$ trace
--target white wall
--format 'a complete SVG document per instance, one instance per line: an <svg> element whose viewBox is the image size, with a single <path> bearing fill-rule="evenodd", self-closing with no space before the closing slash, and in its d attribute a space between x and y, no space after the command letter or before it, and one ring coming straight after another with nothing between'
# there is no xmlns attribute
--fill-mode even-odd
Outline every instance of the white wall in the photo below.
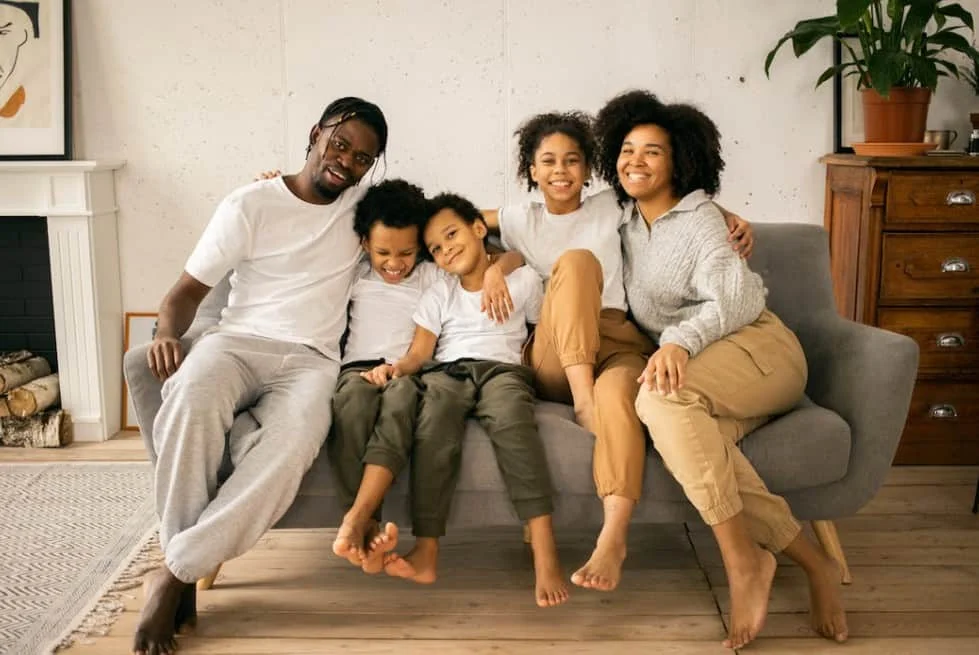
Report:
<svg viewBox="0 0 979 655"><path fill-rule="evenodd" d="M360 95L381 105L391 126L386 176L406 176L431 192L450 189L469 195L479 206L495 206L522 196L514 174L513 130L527 116L543 110L577 108L595 112L611 95L630 87L647 87L664 98L696 102L719 124L728 168L722 180L721 203L752 220L822 223L824 174L817 158L832 149L832 85L813 90L814 81L832 59L828 42L798 61L787 46L776 61L770 81L763 74L764 55L797 20L832 12L835 0L529 0L87 0L73 3L76 158L123 158L128 162L118 179L124 308L128 311L155 310L221 196L266 168L301 168L307 133L329 101L343 95ZM964 84L943 80L931 110L930 127L953 127L968 136L968 112L979 110L979 101ZM964 0L963 4L979 18L979 0Z"/></svg>

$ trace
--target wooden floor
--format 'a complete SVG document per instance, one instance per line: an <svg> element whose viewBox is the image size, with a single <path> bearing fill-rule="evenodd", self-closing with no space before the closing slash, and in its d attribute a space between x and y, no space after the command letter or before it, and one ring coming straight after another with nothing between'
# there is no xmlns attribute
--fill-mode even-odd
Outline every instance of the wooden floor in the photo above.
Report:
<svg viewBox="0 0 979 655"><path fill-rule="evenodd" d="M199 595L200 624L195 634L180 638L181 653L254 655L276 653L449 653L563 655L612 652L616 655L721 653L728 600L720 558L708 532L699 526L665 525L634 528L623 584L612 594L575 590L569 605L544 611L533 605L531 563L518 529L455 535L445 541L441 579L433 587L421 588L381 576L370 579L329 554L330 531L271 531L249 554L226 564L213 589ZM855 582L845 589L852 639L841 647L809 634L807 619L807 594L800 570L786 563L779 567L764 636L743 652L780 653L938 654L979 653L979 519L970 512L979 467L894 468L881 492L860 515L837 523ZM0 461L140 459L142 450L137 436L125 435L99 446L77 445L58 451L19 451L0 447ZM64 651L76 655L127 653L142 599L133 598L109 635ZM593 534L558 534L563 560L568 570L585 559Z"/></svg>

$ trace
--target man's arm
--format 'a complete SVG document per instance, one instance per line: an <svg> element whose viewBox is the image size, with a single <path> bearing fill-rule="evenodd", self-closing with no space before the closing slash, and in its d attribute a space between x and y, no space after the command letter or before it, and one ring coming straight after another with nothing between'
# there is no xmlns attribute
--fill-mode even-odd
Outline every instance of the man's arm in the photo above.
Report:
<svg viewBox="0 0 979 655"><path fill-rule="evenodd" d="M751 226L750 222L729 211L714 201L714 205L718 208L723 216L729 232L728 241L733 242L732 246L734 250L740 254L742 258L746 259L750 257L753 250L754 240L753 230Z"/></svg>
<svg viewBox="0 0 979 655"><path fill-rule="evenodd" d="M155 376L160 380L164 380L175 373L184 359L179 339L189 328L200 304L211 288L202 283L186 272L182 272L181 276L165 296L160 305L156 333L147 354L148 365Z"/></svg>

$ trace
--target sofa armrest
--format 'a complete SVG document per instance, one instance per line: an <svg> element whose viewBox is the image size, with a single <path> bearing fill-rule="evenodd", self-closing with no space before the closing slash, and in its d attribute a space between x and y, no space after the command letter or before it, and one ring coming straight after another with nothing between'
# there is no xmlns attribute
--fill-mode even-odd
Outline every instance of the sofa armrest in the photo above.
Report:
<svg viewBox="0 0 979 655"><path fill-rule="evenodd" d="M830 310L814 315L796 330L805 350L810 372L807 393L814 402L839 414L851 427L851 447L847 473L841 481L820 489L807 491L807 504L829 508L839 517L855 513L873 497L883 483L896 451L906 420L917 374L919 352L917 344L907 336L846 320Z"/></svg>

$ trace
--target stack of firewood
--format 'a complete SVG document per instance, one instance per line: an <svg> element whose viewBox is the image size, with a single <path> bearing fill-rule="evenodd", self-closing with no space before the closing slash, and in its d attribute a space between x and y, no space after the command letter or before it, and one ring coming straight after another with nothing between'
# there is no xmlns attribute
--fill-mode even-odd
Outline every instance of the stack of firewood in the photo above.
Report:
<svg viewBox="0 0 979 655"><path fill-rule="evenodd" d="M44 447L58 447L71 442L71 421L66 412L58 407L60 392L58 374L52 372L48 361L27 351L17 351L0 355L0 445Z"/></svg>

